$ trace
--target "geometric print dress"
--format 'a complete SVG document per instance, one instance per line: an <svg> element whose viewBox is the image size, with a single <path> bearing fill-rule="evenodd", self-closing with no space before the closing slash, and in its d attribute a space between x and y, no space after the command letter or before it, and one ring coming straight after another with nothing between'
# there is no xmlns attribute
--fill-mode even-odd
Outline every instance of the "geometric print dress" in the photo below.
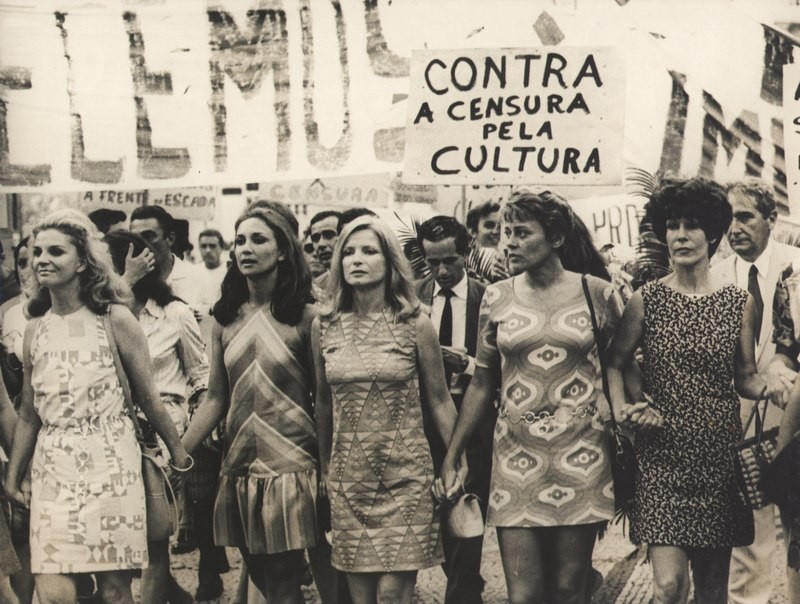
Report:
<svg viewBox="0 0 800 604"><path fill-rule="evenodd" d="M515 291L524 286L520 275L494 284L486 288L481 307L481 330L476 358L477 365L499 373L501 378L500 407L495 429L487 524L501 527L542 527L580 525L607 521L614 516L614 499L610 466L607 450L609 438L603 418L608 418L608 405L604 397L592 323L580 279L575 279L573 290L558 299L544 298L526 287L523 298ZM621 315L622 304L612 284L588 275L588 284L599 326L606 342L610 341Z"/></svg>
<svg viewBox="0 0 800 604"><path fill-rule="evenodd" d="M141 474L141 455L131 420L125 414L123 395L101 317L84 306L75 312L62 316L48 312L40 318L32 340L31 352L34 407L42 422L32 462L30 541L33 573L56 574L110 571L146 567L148 558L145 525L145 497Z"/></svg>
<svg viewBox="0 0 800 604"><path fill-rule="evenodd" d="M415 319L397 322L386 311L360 315L350 312L342 313L333 321L321 318L321 348L333 403L333 437L328 492L330 500L334 567L345 572L390 572L409 571L435 566L443 561L439 519L431 492L433 470L430 450L424 433L418 381Z"/></svg>
<svg viewBox="0 0 800 604"><path fill-rule="evenodd" d="M735 478L730 448L741 440L740 400L734 389L734 361L748 292L733 285L726 285L709 294L696 297L687 296L658 281L643 285L644 328L642 344L644 388L653 398L652 406L660 412L664 420L663 428L636 435L635 447L639 470L636 479L635 499L631 521L631 539L636 543L656 544L704 548L719 548L751 544L754 536L752 512L743 504Z"/></svg>
<svg viewBox="0 0 800 604"><path fill-rule="evenodd" d="M244 549L251 554L272 554L315 547L317 540L318 445L312 407L309 366L310 331L276 321L268 307L245 304L235 320L222 329L222 346L230 396L225 431L225 445L214 509L214 535L216 544ZM303 321L311 321L307 313Z"/></svg>

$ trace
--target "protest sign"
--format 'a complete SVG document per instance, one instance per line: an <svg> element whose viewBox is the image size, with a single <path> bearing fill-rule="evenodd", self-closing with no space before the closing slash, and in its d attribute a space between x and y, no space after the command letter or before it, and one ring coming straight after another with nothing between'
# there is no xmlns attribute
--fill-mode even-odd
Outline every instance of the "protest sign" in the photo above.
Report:
<svg viewBox="0 0 800 604"><path fill-rule="evenodd" d="M623 162L625 65L622 53L614 48L559 48L555 51L544 48L522 49L420 50L412 54L403 180L410 183L584 184L589 185L621 183Z"/></svg>
<svg viewBox="0 0 800 604"><path fill-rule="evenodd" d="M789 199L800 201L800 64L796 63L784 66L783 75L784 140L787 190Z"/></svg>
<svg viewBox="0 0 800 604"><path fill-rule="evenodd" d="M143 205L160 205L175 218L191 220L214 220L217 203L217 194L214 187L194 187L190 188L158 189L122 191L106 190L86 191L80 194L79 203L81 209L88 212L98 209L116 209L124 212L129 216L134 209Z"/></svg>
<svg viewBox="0 0 800 604"><path fill-rule="evenodd" d="M349 177L335 177L304 180L267 182L258 184L258 193L250 195L251 199L257 199L261 197L288 204L300 204L330 206L339 209L358 207L380 208L389 206L390 186L393 175L389 173L381 174L366 174Z"/></svg>

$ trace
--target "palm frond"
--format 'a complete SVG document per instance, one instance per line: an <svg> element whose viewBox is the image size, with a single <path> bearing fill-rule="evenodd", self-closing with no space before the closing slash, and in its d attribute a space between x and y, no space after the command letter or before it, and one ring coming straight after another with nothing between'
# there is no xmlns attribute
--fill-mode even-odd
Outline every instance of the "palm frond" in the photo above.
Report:
<svg viewBox="0 0 800 604"><path fill-rule="evenodd" d="M657 238L646 215L642 219L639 226L639 240L637 244L636 262L633 271L633 284L636 289L647 282L663 277L671 272L670 261L666 245ZM660 171L652 174L642 168L634 167L627 167L625 174L625 185L629 194L649 199L658 186L661 179Z"/></svg>
<svg viewBox="0 0 800 604"><path fill-rule="evenodd" d="M408 215L408 222L395 211L395 216L400 225L395 231L402 247L404 253L410 264L414 274L415 279L422 279L429 275L430 273L417 237L418 228L425 220L417 215Z"/></svg>
<svg viewBox="0 0 800 604"><path fill-rule="evenodd" d="M485 248L473 246L470 250L466 260L466 268L467 272L479 278L487 283L494 281L495 250L491 248Z"/></svg>

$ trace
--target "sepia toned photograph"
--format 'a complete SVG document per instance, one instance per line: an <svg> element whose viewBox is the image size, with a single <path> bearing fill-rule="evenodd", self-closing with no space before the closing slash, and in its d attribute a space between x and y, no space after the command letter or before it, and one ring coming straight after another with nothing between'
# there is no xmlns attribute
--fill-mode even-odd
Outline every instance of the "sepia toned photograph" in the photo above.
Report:
<svg viewBox="0 0 800 604"><path fill-rule="evenodd" d="M0 604L679 604L797 604L800 596L800 0L0 0Z"/></svg>

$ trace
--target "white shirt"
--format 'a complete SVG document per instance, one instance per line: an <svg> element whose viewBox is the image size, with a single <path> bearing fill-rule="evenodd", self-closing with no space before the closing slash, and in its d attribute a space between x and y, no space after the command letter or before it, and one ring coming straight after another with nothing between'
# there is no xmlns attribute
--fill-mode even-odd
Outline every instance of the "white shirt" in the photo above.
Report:
<svg viewBox="0 0 800 604"><path fill-rule="evenodd" d="M764 250L758 258L752 263L745 260L737 255L735 259L736 285L746 290L748 289L749 273L751 266L755 265L758 272L758 283L764 304L771 304L775 288L775 283L769 285L766 280L772 254L773 246L772 239L770 238Z"/></svg>
<svg viewBox="0 0 800 604"><path fill-rule="evenodd" d="M196 266L173 255L174 264L169 275L166 279L167 284L170 285L175 295L180 298L194 309L198 309L198 301L200 290L198 286Z"/></svg>
<svg viewBox="0 0 800 604"><path fill-rule="evenodd" d="M466 272L461 281L452 288L454 295L450 298L451 304L453 321L452 332L452 346L457 347L466 348L465 340L466 311L468 291L468 282ZM442 288L439 286L438 282L434 281L434 285L431 314L431 320L438 333L440 327L445 298L441 293Z"/></svg>
<svg viewBox="0 0 800 604"><path fill-rule="evenodd" d="M222 281L227 272L227 267L223 262L218 267L213 269L209 269L203 264L195 266L197 277L197 288L198 292L197 297L200 310L204 317L208 315L210 310L213 306L220 298Z"/></svg>

